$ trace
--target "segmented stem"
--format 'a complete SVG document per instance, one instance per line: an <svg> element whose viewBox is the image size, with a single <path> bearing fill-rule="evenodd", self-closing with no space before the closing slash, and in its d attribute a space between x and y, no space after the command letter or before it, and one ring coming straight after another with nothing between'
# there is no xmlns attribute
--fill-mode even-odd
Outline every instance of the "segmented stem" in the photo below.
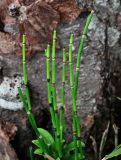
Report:
<svg viewBox="0 0 121 160"><path fill-rule="evenodd" d="M78 81L79 75L79 71L81 62L81 58L83 51L85 39L87 34L88 28L93 16L94 12L93 10L90 15L89 15L85 26L83 32L79 47L77 55L77 61L76 68L76 72L74 81L75 81L74 86L75 102L77 98ZM83 159L83 153L81 143L81 137L80 124L79 119L77 114L76 119L77 130L77 134L79 141L78 139L78 144L80 152L80 158Z"/></svg>
<svg viewBox="0 0 121 160"><path fill-rule="evenodd" d="M26 37L27 36L23 35L22 40L22 53L23 69L24 84L25 90L25 95L23 94L21 89L19 87L18 90L20 98L23 103L23 107L24 106L28 116L29 121L36 134L39 138L38 139L41 146L42 146L43 154L46 153L46 146L43 140L38 131L36 122L33 114L31 110L31 104L29 91L28 86L27 76L26 63Z"/></svg>
<svg viewBox="0 0 121 160"><path fill-rule="evenodd" d="M61 97L61 106L58 113L57 99L56 90L56 64L55 60L56 54L56 32L55 30L53 34L52 51L52 67L51 69L50 60L50 45L48 45L46 51L45 49L46 63L46 71L48 100L50 108L51 117L54 130L55 138L55 144L57 151L58 158L60 159L64 156L62 152L63 151L64 133L64 120L63 122L64 117L65 97L65 89L66 69L66 52L64 48L63 51L63 55L62 76ZM86 37L87 32L94 13L94 11L92 11L90 15L89 15L84 29L82 35L80 42L78 51L77 55L76 72L74 76L73 74L72 55L73 35L73 34L70 35L69 52L69 65L70 79L70 83L72 98L72 115L73 125L72 123L73 135L74 149L75 156L74 160L83 160L84 156L82 148L81 138L80 121L77 112L76 102L77 96L78 82L81 57L83 52L84 44ZM26 60L26 37L27 36L23 35L22 40L22 51L23 71L24 91L24 95L22 91L19 87L18 91L20 96L20 98L27 113L29 121L36 134L38 138L39 144L40 145L43 152L42 155L46 158L50 159L53 158L47 154L50 153L52 148L51 147L46 145L43 138L40 134L38 130L36 122L34 116L32 112L32 108L30 99L30 95L28 85L27 77Z"/></svg>
<svg viewBox="0 0 121 160"><path fill-rule="evenodd" d="M57 130L56 127L55 115L54 108L52 102L52 89L50 77L50 45L48 45L47 48L46 52L45 50L46 60L46 75L47 81L48 95L48 100L50 108L51 117L54 130L54 132ZM55 132L54 134L56 134Z"/></svg>
<svg viewBox="0 0 121 160"><path fill-rule="evenodd" d="M82 34L81 41L80 42L78 51L77 56L76 70L75 79L74 87L75 89L75 99L77 99L77 94L78 82L79 72L81 60L81 57L83 52L84 44L86 37L90 22L91 22L94 12L95 11L91 11L91 14L88 16L87 21Z"/></svg>
<svg viewBox="0 0 121 160"><path fill-rule="evenodd" d="M75 160L78 160L78 153L77 138L77 132L76 121L76 117L75 117L77 113L76 108L76 104L74 92L74 88L73 77L73 73L72 58L72 49L73 39L73 35L72 33L70 37L69 50L69 63L70 77L70 84L72 96L72 106L73 120L73 137L75 148Z"/></svg>
<svg viewBox="0 0 121 160"><path fill-rule="evenodd" d="M57 147L60 158L62 154L61 153L61 147L60 138L60 134L59 119L57 109L57 100L56 95L57 97L56 92L56 68L55 57L56 43L56 31L54 31L53 36L52 51L52 91L53 103L55 115L56 127L57 131L56 140Z"/></svg>
<svg viewBox="0 0 121 160"><path fill-rule="evenodd" d="M26 67L26 37L27 36L23 35L22 40L22 51L23 65L23 73L24 81L24 85L27 85L27 80Z"/></svg>
<svg viewBox="0 0 121 160"><path fill-rule="evenodd" d="M63 145L64 139L63 135L64 133L64 120L63 122L64 118L63 116L64 114L65 100L65 87L66 73L66 52L64 47L63 52L63 59L62 74L62 80L61 95L61 101L60 116L60 140Z"/></svg>

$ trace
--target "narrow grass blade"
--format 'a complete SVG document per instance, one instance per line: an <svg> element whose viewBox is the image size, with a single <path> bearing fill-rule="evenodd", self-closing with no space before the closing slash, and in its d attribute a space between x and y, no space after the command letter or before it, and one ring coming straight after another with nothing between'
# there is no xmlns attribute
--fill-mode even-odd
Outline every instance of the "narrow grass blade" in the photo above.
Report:
<svg viewBox="0 0 121 160"><path fill-rule="evenodd" d="M115 149L118 145L118 132L119 128L115 125L117 124L113 124L113 127L115 135Z"/></svg>
<svg viewBox="0 0 121 160"><path fill-rule="evenodd" d="M97 160L98 156L97 144L95 138L92 136L90 136L90 138L92 141L92 145L94 152L95 160Z"/></svg>
<svg viewBox="0 0 121 160"><path fill-rule="evenodd" d="M109 129L110 123L111 122L108 122L106 130L104 131L102 137L99 149L99 158L100 160L102 156L102 152L105 146L107 139Z"/></svg>
<svg viewBox="0 0 121 160"><path fill-rule="evenodd" d="M111 158L116 157L120 155L121 155L121 145L118 146L109 154L105 156L102 160L106 160Z"/></svg>

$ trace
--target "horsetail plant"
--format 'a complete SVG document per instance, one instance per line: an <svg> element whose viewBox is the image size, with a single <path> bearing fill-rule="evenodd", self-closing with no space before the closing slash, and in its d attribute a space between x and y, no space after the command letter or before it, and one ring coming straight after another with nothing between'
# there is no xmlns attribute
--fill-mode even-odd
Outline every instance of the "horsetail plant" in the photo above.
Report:
<svg viewBox="0 0 121 160"><path fill-rule="evenodd" d="M76 106L76 102L74 92L73 76L73 72L72 59L72 49L73 39L73 35L72 33L70 37L69 52L69 61L70 75L70 84L72 96L72 111L73 117L72 115L73 119L73 125L72 123L73 132L73 138L75 149L75 160L78 160L78 153L77 138L77 134L76 119L77 113Z"/></svg>
<svg viewBox="0 0 121 160"><path fill-rule="evenodd" d="M83 52L84 44L89 25L93 16L94 11L92 11L87 20L87 22L83 32L78 51L77 56L76 74L73 73L72 51L73 45L73 34L70 35L69 52L68 50L69 56L69 62L70 84L72 100L72 121L73 137L72 141L67 144L66 141L64 134L65 133L64 120L65 98L65 92L66 70L66 59L67 61L66 55L67 51L66 53L65 47L62 52L63 53L62 72L61 99L61 106L58 106L57 100L56 85L56 31L54 31L52 45L48 44L46 50L45 48L46 66L46 74L47 84L48 102L50 107L50 111L53 129L53 136L47 131L46 130L42 128L38 128L33 114L32 113L32 108L31 104L29 91L27 78L26 57L26 38L23 34L22 51L23 63L24 91L21 90L21 88L18 89L19 95L25 109L27 113L29 121L36 134L37 138L37 139L32 141L32 143L36 145L38 147L35 151L34 153L44 157L45 159L52 160L84 160L84 154L83 152L84 144L81 139L80 123L79 118L77 112L76 102L77 96L78 81L80 64L81 56Z"/></svg>
<svg viewBox="0 0 121 160"><path fill-rule="evenodd" d="M26 45L25 47L26 43L26 39L25 35L23 35L22 48L23 65L23 74L24 88L25 94L23 94L21 89L19 88L18 87L19 94L21 99L24 104L24 106L28 115L29 120L36 134L38 134L37 127L34 117L31 111L31 105L29 92L27 79L26 64Z"/></svg>
<svg viewBox="0 0 121 160"><path fill-rule="evenodd" d="M56 131L56 126L55 115L53 106L52 101L52 90L50 78L50 45L47 46L46 55L46 74L47 80L48 94L48 101L50 106L50 110L52 122L54 130L55 131ZM53 133L55 134L57 133Z"/></svg>
<svg viewBox="0 0 121 160"><path fill-rule="evenodd" d="M29 121L36 134L36 135L38 138L38 145L41 146L41 154L44 155L46 154L46 145L42 137L41 132L43 132L42 129L38 128L37 129L37 125L33 114L31 108L30 96L28 86L27 76L26 65L26 45L25 47L26 43L26 38L24 34L23 36L22 45L22 49L23 65L23 73L24 89L24 94L21 89L22 88L18 88L19 95L22 102L28 116Z"/></svg>
<svg viewBox="0 0 121 160"><path fill-rule="evenodd" d="M60 115L60 137L61 145L63 145L63 144L65 140L64 139L64 135L63 137L64 133L64 116L63 118L64 113L65 101L65 87L66 73L66 52L64 47L63 49L63 59L62 74L62 80L61 95L61 100Z"/></svg>
<svg viewBox="0 0 121 160"><path fill-rule="evenodd" d="M60 155L60 146L59 131L59 121L57 113L57 109L56 94L56 88L55 84L56 86L55 82L56 81L55 78L56 80L55 76L56 78L55 71L55 60L54 45L53 48L53 55L54 53L53 57L52 62L53 60L52 69L53 69L52 76L52 83L51 85L50 65L50 45L47 46L46 55L46 75L47 79L48 93L48 101L50 106L50 110L52 122L54 131L55 143L57 150L58 148L58 152ZM54 41L53 46L55 42L55 32L54 34L53 41ZM53 97L55 98L52 98Z"/></svg>
<svg viewBox="0 0 121 160"><path fill-rule="evenodd" d="M78 82L79 72L81 61L81 57L83 52L84 44L87 34L89 26L89 25L91 22L94 12L93 10L92 10L90 15L88 16L87 21L82 34L82 38L81 38L78 50L77 55L76 71L75 77L74 81L75 79L75 85L74 83L75 87L74 85L75 91L75 99L77 99L77 94Z"/></svg>

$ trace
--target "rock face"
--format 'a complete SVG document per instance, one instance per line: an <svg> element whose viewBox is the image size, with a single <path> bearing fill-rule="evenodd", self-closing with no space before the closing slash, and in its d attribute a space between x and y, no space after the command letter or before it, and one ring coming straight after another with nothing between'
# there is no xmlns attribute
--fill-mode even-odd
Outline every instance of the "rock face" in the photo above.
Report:
<svg viewBox="0 0 121 160"><path fill-rule="evenodd" d="M121 37L121 6L120 1L117 0L108 2L109 1L97 0L93 1L87 0L80 1L70 0L72 1L66 0L61 2L57 0L48 1L50 0L32 1L27 0L16 2L16 4L22 13L16 17L10 17L6 11L0 19L0 88L0 114L2 119L15 123L20 131L15 140L18 140L19 144L19 150L18 155L23 155L22 160L27 159L26 154L23 148L27 148L31 142L32 132L27 121L26 113L22 109L21 103L17 94L17 87L22 85L22 65L21 58L16 54L20 55L21 37L22 33L25 32L27 36L27 54L28 52L27 67L28 77L32 103L33 111L38 122L38 126L47 128L50 124L49 114L49 109L47 101L47 93L44 50L48 42L51 42L53 29L57 27L58 39L58 51L56 55L57 61L56 60L57 72L57 85L58 103L60 103L61 76L62 62L62 53L61 48L65 47L68 51L69 36L72 31L74 33L73 58L73 66L75 72L76 58L76 54L82 31L88 14L90 9L95 9L95 14L91 23L89 29L82 59L79 79L78 96L77 102L78 112L80 117L83 137L86 137L87 141L90 134L95 135L95 129L98 133L102 133L106 127L108 121L110 120L111 124L115 123L121 127L119 122L121 121L119 114L121 111L119 108L120 102L116 97L121 95L120 85L121 79L120 65L121 57L120 53L121 49L120 39ZM71 125L71 95L69 83L69 68L67 64L66 98L66 105L65 110L68 123ZM101 134L94 137L100 141ZM7 1L3 1L7 5L11 5ZM86 158L89 160L95 159L90 157ZM7 87L6 91L4 88L5 84ZM113 114L114 110L116 114Z"/></svg>
<svg viewBox="0 0 121 160"><path fill-rule="evenodd" d="M13 124L6 122L0 121L0 159L3 160L18 160L18 159L14 151L10 145L9 143L10 139L12 139L14 137L17 130L17 127Z"/></svg>
<svg viewBox="0 0 121 160"><path fill-rule="evenodd" d="M0 47L1 53L14 53L20 55L21 55L21 49L20 51L21 45L20 46L21 40L21 38L22 34L26 34L27 42L27 53L29 56L34 53L38 51L43 51L46 47L47 43L51 42L52 38L52 34L53 30L57 28L58 24L63 21L67 22L75 20L79 15L81 11L74 0L68 1L70 0L62 1L61 3L58 1L43 1L39 0L34 2L32 2L29 4L24 1L17 1L13 0L11 1L7 0L9 1L3 1L0 8L1 12L0 18L1 20L1 30L7 34L8 35L1 34L1 42L2 42ZM5 47L6 43L7 40L8 46L7 44L8 48ZM8 12L7 10L8 7Z"/></svg>

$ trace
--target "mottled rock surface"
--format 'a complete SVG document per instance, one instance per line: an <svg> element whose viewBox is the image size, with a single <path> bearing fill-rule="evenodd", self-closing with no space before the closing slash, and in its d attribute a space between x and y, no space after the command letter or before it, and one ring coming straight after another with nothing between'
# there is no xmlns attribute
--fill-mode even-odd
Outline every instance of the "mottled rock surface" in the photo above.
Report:
<svg viewBox="0 0 121 160"><path fill-rule="evenodd" d="M14 138L15 134L16 134L17 128L15 125L8 122L3 122L1 119L0 121L0 159L3 160L18 160L17 155L16 155L14 150L11 146L9 142L10 140Z"/></svg>
<svg viewBox="0 0 121 160"><path fill-rule="evenodd" d="M49 128L50 124L49 114L48 113L49 109L47 101L47 93L44 52L37 52L43 50L48 42L52 40L52 30L57 27L58 39L58 51L56 55L57 61L56 60L57 72L57 83L58 103L60 103L60 99L62 58L61 48L65 47L68 51L69 36L72 31L74 33L73 58L73 66L75 72L76 58L76 54L82 31L88 14L90 9L95 9L95 14L90 25L84 50L84 54L82 57L79 80L78 95L77 103L79 118L80 116L83 137L87 140L89 148L87 148L87 152L90 156L91 151L90 146L89 136L93 134L93 135L99 145L102 133L106 127L109 120L111 121L111 124L115 123L120 127L120 121L119 113L121 113L120 107L120 102L116 97L121 95L120 82L121 73L120 69L121 53L121 3L117 0L112 1L96 0L77 0L78 6L74 0L70 1L62 1L62 3L57 0L51 1L43 0L33 4L33 0L27 0L23 2L27 9L28 20L20 25L18 19L8 16L7 19L1 18L0 25L0 68L0 99L4 100L5 105L4 106L0 104L0 116L5 120L13 122L17 125L19 132L15 141L19 141L19 150L18 155L22 155L21 152L23 152L22 160L26 159L26 151L21 149L29 146L31 142L33 132L31 130L27 120L26 114L16 103L20 103L17 93L16 88L22 84L22 66L21 57L18 57L16 54L20 53L20 47L16 46L20 41L21 34L25 31L27 35L27 44L28 54L32 56L27 58L27 70L33 110L39 126ZM69 68L67 64L66 98L66 115L68 123L71 125L71 94L69 84ZM112 140L113 132L110 128L109 140L109 144L113 144ZM8 79L7 84L7 90L3 89L4 84L6 84L6 79ZM7 106L7 102L11 102L13 104L11 108ZM90 160L94 159L92 155L86 159ZM8 90L12 89L13 94ZM20 30L18 30L18 25L19 23ZM20 5L23 5L22 0ZM35 10L36 6L38 10ZM39 16L35 15L39 13ZM11 22L11 24L6 22ZM111 145L109 145L110 150Z"/></svg>
<svg viewBox="0 0 121 160"><path fill-rule="evenodd" d="M67 22L75 20L79 15L81 11L77 5L75 0L71 0L71 1L68 0L60 2L58 1L43 1L39 0L34 2L31 2L26 4L26 1L20 1L10 0L12 1L7 0L7 1L3 0L1 3L0 9L1 13L0 17L1 25L1 30L7 34L5 35L1 35L1 42L2 42L0 46L1 53L16 54L21 55L21 49L20 51L21 45L21 35L25 33L26 34L27 42L27 53L29 56L33 54L38 51L43 51L48 43L51 42L52 38L52 34L53 30L57 28L58 24L63 21ZM4 49L6 44L6 40L8 43L8 48Z"/></svg>

